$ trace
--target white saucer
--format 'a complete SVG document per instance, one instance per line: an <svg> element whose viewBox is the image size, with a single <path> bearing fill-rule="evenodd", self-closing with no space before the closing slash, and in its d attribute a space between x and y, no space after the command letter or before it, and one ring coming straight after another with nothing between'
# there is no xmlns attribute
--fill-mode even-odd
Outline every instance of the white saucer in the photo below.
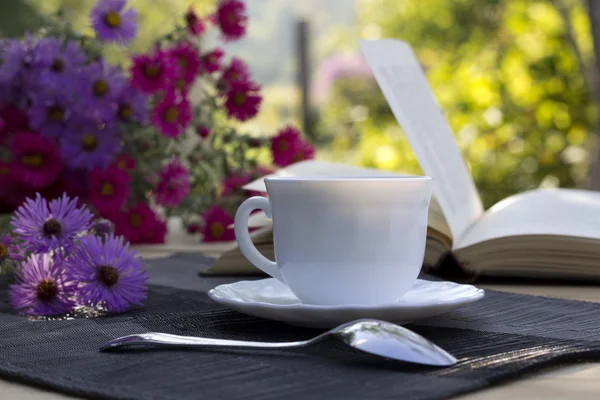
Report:
<svg viewBox="0 0 600 400"><path fill-rule="evenodd" d="M253 281L241 281L230 284L221 285L209 291L209 297L220 304L246 314L279 321L298 326L321 328L332 328L340 324L359 318L373 318L401 324L445 313L478 300L484 297L484 290L472 286L443 281L442 282L417 280L411 290L395 303L378 306L344 305L336 306L326 306L303 304L289 289L284 283L272 278Z"/></svg>

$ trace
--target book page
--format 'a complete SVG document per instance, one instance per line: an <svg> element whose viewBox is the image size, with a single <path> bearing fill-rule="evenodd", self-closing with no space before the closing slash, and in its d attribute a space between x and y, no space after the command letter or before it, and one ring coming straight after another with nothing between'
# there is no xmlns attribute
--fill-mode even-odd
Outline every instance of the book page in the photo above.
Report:
<svg viewBox="0 0 600 400"><path fill-rule="evenodd" d="M439 106L416 57L409 45L399 40L384 39L380 40L359 40L360 47L395 117L405 134L424 172L435 179L434 192L450 227L453 237L459 237L483 214L483 207L474 183L458 147L448 122Z"/></svg>
<svg viewBox="0 0 600 400"><path fill-rule="evenodd" d="M600 239L600 192L571 189L538 189L509 197L498 203L487 211L464 235L455 242L453 248L458 249L468 247L486 241L506 237L528 235L551 235L582 238Z"/></svg>
<svg viewBox="0 0 600 400"><path fill-rule="evenodd" d="M274 173L258 179L244 186L243 189L266 193L266 187L263 179L270 176L297 177L325 177L330 176L353 177L367 177L371 176L375 177L388 176L393 177L412 176L408 174L404 174L392 171L386 171L343 164L313 160L308 160L293 164L287 167L280 169ZM435 196L431 198L428 220L428 226L436 230L450 240L452 239L452 234L439 204ZM254 227L267 226L270 222L262 211L251 215L249 219L249 227Z"/></svg>

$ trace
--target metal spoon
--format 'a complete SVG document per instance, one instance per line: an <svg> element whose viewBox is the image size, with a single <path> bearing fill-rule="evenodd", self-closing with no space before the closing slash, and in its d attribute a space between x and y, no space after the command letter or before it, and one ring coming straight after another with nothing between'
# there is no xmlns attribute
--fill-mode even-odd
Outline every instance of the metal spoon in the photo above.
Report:
<svg viewBox="0 0 600 400"><path fill-rule="evenodd" d="M183 336L160 333L149 333L126 336L112 340L102 346L100 350L105 351L128 345L141 345L150 344L171 347L221 347L275 349L297 348L309 346L330 337L340 340L347 345L364 352L391 359L432 366L449 366L454 364L458 361L447 352L423 337L405 328L388 322L370 319L361 319L341 325L309 340L292 342L263 342L228 340Z"/></svg>

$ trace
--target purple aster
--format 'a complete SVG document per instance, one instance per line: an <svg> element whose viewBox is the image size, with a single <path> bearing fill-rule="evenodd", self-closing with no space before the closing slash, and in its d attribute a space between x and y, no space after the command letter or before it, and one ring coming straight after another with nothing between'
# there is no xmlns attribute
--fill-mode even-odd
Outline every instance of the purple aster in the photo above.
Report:
<svg viewBox="0 0 600 400"><path fill-rule="evenodd" d="M126 0L98 0L95 6L91 11L90 16L94 30L99 38L106 41L113 41L123 43L127 43L135 37L137 32L137 22L138 14L136 10L132 8L125 10Z"/></svg>
<svg viewBox="0 0 600 400"><path fill-rule="evenodd" d="M23 313L29 315L42 315L46 316L63 314L71 310L76 305L72 297L77 284L69 279L59 260L53 260L49 254L33 254L21 264L16 273L16 283L9 286L8 292L11 304Z"/></svg>
<svg viewBox="0 0 600 400"><path fill-rule="evenodd" d="M37 55L40 76L39 83L44 90L48 87L62 89L62 85L68 80L72 79L74 73L86 63L87 58L77 42L73 41L68 41L65 45L61 40L51 37L41 39L34 50Z"/></svg>
<svg viewBox="0 0 600 400"><path fill-rule="evenodd" d="M64 163L69 167L90 170L97 168L103 169L107 167L113 159L121 150L121 144L119 136L109 125L100 125L92 120L87 122L75 125L75 128L71 134L61 137L59 143L59 150Z"/></svg>
<svg viewBox="0 0 600 400"><path fill-rule="evenodd" d="M54 199L49 203L38 193L35 200L29 198L16 210L11 222L15 234L23 241L27 243L32 251L40 253L59 248L71 248L77 235L90 229L93 215L85 206L77 207L77 198L71 199L65 194L60 198Z"/></svg>
<svg viewBox="0 0 600 400"><path fill-rule="evenodd" d="M68 88L64 91L51 93L52 92L41 93L31 99L31 105L28 110L28 115L30 119L30 125L44 135L54 138L62 136L71 132L72 128L73 111L75 108L74 94Z"/></svg>
<svg viewBox="0 0 600 400"><path fill-rule="evenodd" d="M35 46L35 42L31 36L27 35L24 41L12 39L2 41L0 50L2 54L2 63L0 66L0 94L3 100L12 102L16 104L23 105L26 101L26 93L37 86L36 76L36 54L33 50Z"/></svg>
<svg viewBox="0 0 600 400"><path fill-rule="evenodd" d="M102 60L91 64L85 67L80 75L80 86L79 90L83 97L82 101L91 114L106 120L112 121L114 118L116 103L125 87L126 81L124 76L119 68L106 64Z"/></svg>
<svg viewBox="0 0 600 400"><path fill-rule="evenodd" d="M99 218L93 221L92 229L92 233L97 236L101 237L106 235L113 234L115 230L115 226L109 219Z"/></svg>
<svg viewBox="0 0 600 400"><path fill-rule="evenodd" d="M122 312L126 310L132 305L140 305L145 298L147 289L146 285L147 275L140 257L134 252L129 250L129 245L125 243L122 236L115 237L112 233L102 238L90 235L82 238L66 262L65 266L70 276L79 283L77 294L81 303L96 306L100 305L110 312Z"/></svg>
<svg viewBox="0 0 600 400"><path fill-rule="evenodd" d="M120 92L122 93L117 100L116 116L118 120L125 122L136 121L143 124L149 120L148 96L139 89L131 87L128 87Z"/></svg>
<svg viewBox="0 0 600 400"><path fill-rule="evenodd" d="M7 234L2 234L0 237L0 264L7 260L17 262L22 260L22 255L20 249L18 245L14 243L13 237Z"/></svg>

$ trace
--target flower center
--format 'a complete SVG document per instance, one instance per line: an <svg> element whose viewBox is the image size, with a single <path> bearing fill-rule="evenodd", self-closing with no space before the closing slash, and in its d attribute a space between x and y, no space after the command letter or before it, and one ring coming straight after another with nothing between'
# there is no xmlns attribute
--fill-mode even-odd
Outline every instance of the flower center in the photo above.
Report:
<svg viewBox="0 0 600 400"><path fill-rule="evenodd" d="M5 166L1 166L3 167L0 167L0 175L8 175L10 172L9 168Z"/></svg>
<svg viewBox="0 0 600 400"><path fill-rule="evenodd" d="M6 256L7 252L7 248L5 244L0 243L0 258L4 258Z"/></svg>
<svg viewBox="0 0 600 400"><path fill-rule="evenodd" d="M178 57L177 60L177 62L181 69L186 69L188 62L186 58L184 57Z"/></svg>
<svg viewBox="0 0 600 400"><path fill-rule="evenodd" d="M108 83L104 80L100 79L100 80L95 81L93 85L93 92L96 97L102 97L108 93L109 89Z"/></svg>
<svg viewBox="0 0 600 400"><path fill-rule="evenodd" d="M51 68L52 71L59 72L63 71L64 69L65 64L63 59L59 58L55 58L50 68Z"/></svg>
<svg viewBox="0 0 600 400"><path fill-rule="evenodd" d="M212 238L214 239L218 239L222 237L225 231L225 229L222 223L218 222L213 222L210 226L210 233Z"/></svg>
<svg viewBox="0 0 600 400"><path fill-rule="evenodd" d="M91 134L86 134L83 138L81 143L82 147L85 151L93 151L97 148L98 144L98 142L95 136Z"/></svg>
<svg viewBox="0 0 600 400"><path fill-rule="evenodd" d="M42 156L38 154L34 154L32 155L31 154L23 156L22 160L23 164L33 167L39 167L43 162L44 161Z"/></svg>
<svg viewBox="0 0 600 400"><path fill-rule="evenodd" d="M114 192L114 186L109 182L104 182L101 187L100 190L102 196L106 197L111 196Z"/></svg>
<svg viewBox="0 0 600 400"><path fill-rule="evenodd" d="M38 299L44 302L48 302L55 298L58 293L58 289L56 284L53 279L44 279L37 285L36 292Z"/></svg>
<svg viewBox="0 0 600 400"><path fill-rule="evenodd" d="M303 151L299 151L294 155L293 160L295 162L303 161L305 156Z"/></svg>
<svg viewBox="0 0 600 400"><path fill-rule="evenodd" d="M118 282L119 278L119 273L117 269L111 266L101 266L97 268L96 275L97 280L104 286L108 288L112 287Z"/></svg>
<svg viewBox="0 0 600 400"><path fill-rule="evenodd" d="M235 94L234 99L234 103L238 106L242 106L246 101L247 96L243 93L239 92Z"/></svg>
<svg viewBox="0 0 600 400"><path fill-rule="evenodd" d="M62 227L59 221L58 221L54 218L50 218L44 223L43 227L43 231L46 236L49 237L55 236L61 233L62 229Z"/></svg>
<svg viewBox="0 0 600 400"><path fill-rule="evenodd" d="M130 225L137 228L138 227L141 225L141 216L138 214L135 213L131 215L129 219Z"/></svg>
<svg viewBox="0 0 600 400"><path fill-rule="evenodd" d="M109 11L109 12L105 14L104 19L105 24L109 27L115 29L113 28L118 28L121 24L121 17L119 13L114 11Z"/></svg>
<svg viewBox="0 0 600 400"><path fill-rule="evenodd" d="M133 109L129 104L123 103L119 105L118 112L118 116L123 120L128 120L133 114Z"/></svg>
<svg viewBox="0 0 600 400"><path fill-rule="evenodd" d="M278 150L281 152L283 152L287 150L289 146L287 141L283 139L281 139L278 144Z"/></svg>
<svg viewBox="0 0 600 400"><path fill-rule="evenodd" d="M234 13L233 11L228 14L228 22L233 25L234 24L235 24L237 20L237 16L235 12Z"/></svg>
<svg viewBox="0 0 600 400"><path fill-rule="evenodd" d="M153 63L154 64L148 64L144 65L143 70L144 75L148 78L153 79L155 79L160 75L161 71L161 66L157 64Z"/></svg>
<svg viewBox="0 0 600 400"><path fill-rule="evenodd" d="M179 111L177 107L171 106L164 111L163 116L164 121L168 123L172 123L176 121L177 121L179 115Z"/></svg>
<svg viewBox="0 0 600 400"><path fill-rule="evenodd" d="M185 88L185 80L180 77L178 77L175 82L175 86L177 89L181 89Z"/></svg>
<svg viewBox="0 0 600 400"><path fill-rule="evenodd" d="M65 113L65 109L57 105L54 105L48 108L48 110L47 115L50 120L59 122L63 121Z"/></svg>
<svg viewBox="0 0 600 400"><path fill-rule="evenodd" d="M214 54L210 54L207 58L208 62L212 64L216 63L217 59L217 58Z"/></svg>

